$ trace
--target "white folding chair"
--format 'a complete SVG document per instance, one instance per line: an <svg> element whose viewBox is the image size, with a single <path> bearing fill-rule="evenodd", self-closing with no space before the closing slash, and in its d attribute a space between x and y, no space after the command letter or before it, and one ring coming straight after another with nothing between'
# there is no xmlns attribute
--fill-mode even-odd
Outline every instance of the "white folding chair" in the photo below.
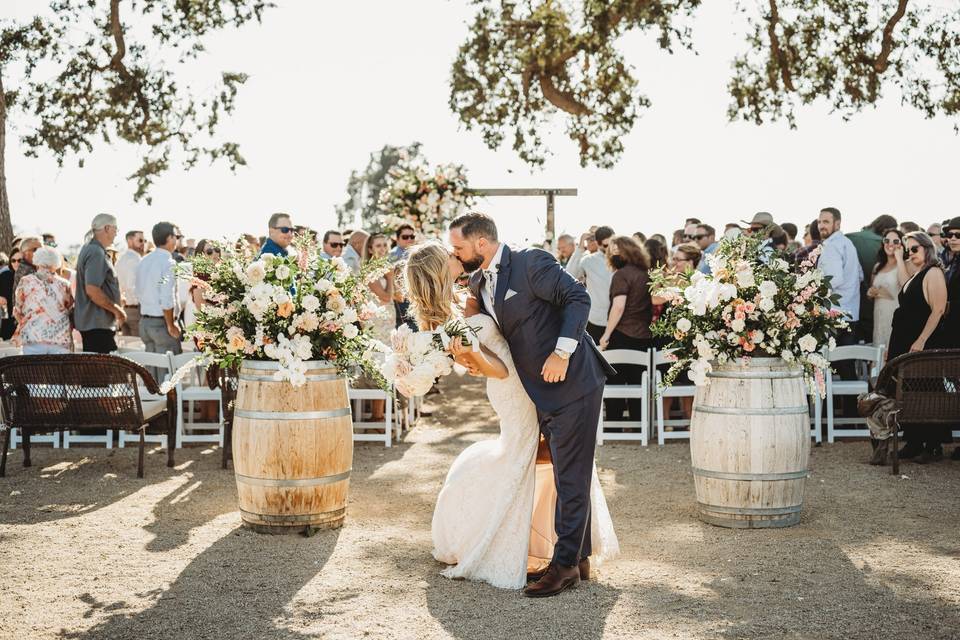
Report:
<svg viewBox="0 0 960 640"><path fill-rule="evenodd" d="M350 387L347 394L353 404L355 417L353 424L354 431L353 436L353 441L382 441L386 447L392 447L395 414L394 409L394 394L392 390L355 388ZM363 421L363 401L381 400L385 402L384 421ZM357 429L383 429L383 434L357 433ZM396 427L398 432L399 438L399 427Z"/></svg>
<svg viewBox="0 0 960 640"><path fill-rule="evenodd" d="M205 383L205 369L198 366L188 373L175 387L178 400L177 427L177 448L181 448L184 443L194 442L217 443L223 447L224 423L221 389L211 389ZM194 402L211 401L217 402L218 410L218 423L194 422ZM195 359L198 354L194 352L175 354L168 352L170 358L169 369L171 376L184 365ZM188 409L182 408L185 401ZM185 417L189 416L189 422Z"/></svg>
<svg viewBox="0 0 960 640"><path fill-rule="evenodd" d="M633 365L643 367L641 384L615 385L606 384L603 391L603 399L641 400L641 421L605 421L602 413L598 424L597 443L602 445L605 440L639 440L643 446L648 446L650 422L649 399L649 377L651 354L649 350L616 349L602 352L607 362L616 368L616 365ZM637 429L633 432L621 432L611 431L610 428L625 429Z"/></svg>
<svg viewBox="0 0 960 640"><path fill-rule="evenodd" d="M660 365L669 364L673 362L669 357L673 350L654 350L652 362L655 372L655 392L654 411L657 418L658 444L663 445L667 439L689 439L690 435L689 429L690 419L671 419L663 414L662 399L667 398L673 398L694 397L696 393L696 385L672 385L662 389L662 374L655 368ZM668 427L687 426L686 430L675 430L668 432L664 429Z"/></svg>
<svg viewBox="0 0 960 640"><path fill-rule="evenodd" d="M143 342L139 337L133 336L125 336L121 335L114 338L118 347L116 353L135 352L145 352L145 346Z"/></svg>
<svg viewBox="0 0 960 640"><path fill-rule="evenodd" d="M151 367L157 369L157 382L161 383L168 379L171 373L170 366L170 351L163 354L143 351L134 351L122 352L118 351L117 355L137 363L145 367ZM149 393L143 385L138 383L145 419L149 418L149 414L154 414L166 408L167 396ZM123 449L126 442L139 443L139 434L123 430L119 431L118 446ZM156 434L144 434L144 442L158 443L165 448L169 446L166 435Z"/></svg>
<svg viewBox="0 0 960 640"><path fill-rule="evenodd" d="M857 417L834 418L833 398L837 396L856 396L869 390L869 382L865 380L840 380L831 370L826 372L827 442L832 443L839 437L866 437L870 435L869 429L835 429L836 425L865 424L865 419ZM884 347L880 345L860 345L839 346L829 352L826 357L830 363L853 360L869 363L869 377L876 378L882 365Z"/></svg>

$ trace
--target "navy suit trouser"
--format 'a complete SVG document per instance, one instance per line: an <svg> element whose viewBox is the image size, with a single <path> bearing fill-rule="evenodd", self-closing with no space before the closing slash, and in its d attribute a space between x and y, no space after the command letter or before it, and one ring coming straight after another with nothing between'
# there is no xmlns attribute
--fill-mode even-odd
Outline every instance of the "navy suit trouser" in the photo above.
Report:
<svg viewBox="0 0 960 640"><path fill-rule="evenodd" d="M541 432L549 444L552 457L557 496L555 519L555 528L558 539L554 548L553 563L568 567L577 565L580 560L589 557L592 551L591 536L591 506L590 493L595 451L597 427L602 404L603 385L588 394L555 412L538 412Z"/></svg>

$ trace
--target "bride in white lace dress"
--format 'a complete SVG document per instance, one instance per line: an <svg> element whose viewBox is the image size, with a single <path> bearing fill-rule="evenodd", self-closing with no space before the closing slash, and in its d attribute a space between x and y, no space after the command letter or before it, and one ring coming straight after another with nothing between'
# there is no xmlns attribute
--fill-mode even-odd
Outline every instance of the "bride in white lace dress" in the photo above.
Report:
<svg viewBox="0 0 960 640"><path fill-rule="evenodd" d="M432 524L433 556L450 566L442 572L446 577L479 580L501 588L523 588L528 571L541 571L553 554L556 493L551 464L536 464L540 435L536 408L519 381L509 349L494 320L483 314L470 315L471 304L468 300L467 323L475 329L483 350L458 360L487 377L487 396L501 423L498 438L475 443L462 452L453 463L438 497ZM438 244L425 244L412 252L407 265L407 281L412 307L423 329L436 329L456 312L452 281L463 267ZM618 554L620 548L594 466L591 494L591 526L594 566Z"/></svg>

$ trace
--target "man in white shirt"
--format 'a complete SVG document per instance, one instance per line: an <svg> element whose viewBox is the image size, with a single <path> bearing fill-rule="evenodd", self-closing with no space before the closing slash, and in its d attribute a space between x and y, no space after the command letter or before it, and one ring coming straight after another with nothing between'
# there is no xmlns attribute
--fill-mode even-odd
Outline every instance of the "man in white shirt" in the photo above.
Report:
<svg viewBox="0 0 960 640"><path fill-rule="evenodd" d="M127 318L121 327L121 333L125 336L139 336L140 306L135 287L136 271L137 267L141 261L145 250L145 239L141 230L131 230L126 233L127 250L119 257L115 266L122 296L122 302Z"/></svg>
<svg viewBox="0 0 960 640"><path fill-rule="evenodd" d="M157 249L142 259L136 270L136 291L139 297L141 318L139 334L144 343L146 352L163 353L169 351L178 354L182 352L180 331L177 321L180 311L177 290L177 280L175 270L175 261L172 254L182 236L178 228L170 222L159 222L152 228L152 237Z"/></svg>
<svg viewBox="0 0 960 640"><path fill-rule="evenodd" d="M580 242L565 267L566 271L576 279L584 283L590 298L591 304L586 331L598 343L606 328L610 304L610 286L613 273L606 260L606 250L615 231L608 226L598 226L592 234L588 232L582 235ZM586 254L587 243L589 236L593 236L599 249L593 253Z"/></svg>

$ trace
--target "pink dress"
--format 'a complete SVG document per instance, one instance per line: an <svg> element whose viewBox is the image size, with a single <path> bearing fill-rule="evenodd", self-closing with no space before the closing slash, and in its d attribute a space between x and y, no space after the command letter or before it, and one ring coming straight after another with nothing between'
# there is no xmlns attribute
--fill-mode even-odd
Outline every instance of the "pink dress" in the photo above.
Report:
<svg viewBox="0 0 960 640"><path fill-rule="evenodd" d="M22 278L15 293L15 302L14 313L18 326L13 339L15 344L21 345L40 344L58 346L72 351L73 343L69 313L75 303L68 281L52 273L41 271Z"/></svg>

